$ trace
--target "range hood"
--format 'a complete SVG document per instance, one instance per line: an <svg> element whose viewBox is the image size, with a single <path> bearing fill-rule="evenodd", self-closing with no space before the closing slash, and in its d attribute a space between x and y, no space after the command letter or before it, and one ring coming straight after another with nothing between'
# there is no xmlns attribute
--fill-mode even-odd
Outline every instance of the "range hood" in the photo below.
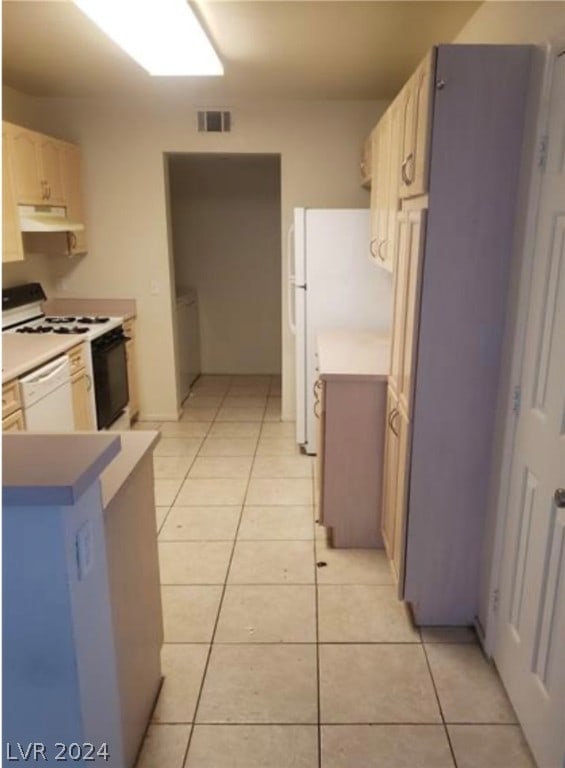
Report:
<svg viewBox="0 0 565 768"><path fill-rule="evenodd" d="M35 206L25 205L18 205L20 229L23 232L75 232L85 230L84 224L79 222L70 220L67 216L67 211L65 207L61 206L49 206L39 205Z"/></svg>

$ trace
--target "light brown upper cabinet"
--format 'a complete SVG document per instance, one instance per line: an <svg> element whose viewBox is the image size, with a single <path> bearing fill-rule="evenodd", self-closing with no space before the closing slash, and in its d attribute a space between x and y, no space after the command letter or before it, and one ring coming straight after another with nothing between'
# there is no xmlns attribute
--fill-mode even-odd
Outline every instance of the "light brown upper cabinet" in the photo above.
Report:
<svg viewBox="0 0 565 768"><path fill-rule="evenodd" d="M371 192L371 230L370 253L377 264L384 265L386 261L385 249L387 241L388 230L387 221L388 189L390 173L390 115L388 110L377 125L372 134L372 169Z"/></svg>
<svg viewBox="0 0 565 768"><path fill-rule="evenodd" d="M11 136L11 149L15 191L18 203L34 205L60 205L64 204L62 173L62 165L63 143L51 137L11 124L6 124Z"/></svg>
<svg viewBox="0 0 565 768"><path fill-rule="evenodd" d="M17 204L65 206L69 220L84 223L84 212L82 195L80 149L76 145L3 121L3 183L5 192L3 202L3 262L23 259L24 253L18 219ZM61 239L55 240L49 235L41 241L46 253L52 252L52 246L57 243L54 252L72 255L87 252L86 234L84 230L76 233L68 232L66 244L60 249Z"/></svg>
<svg viewBox="0 0 565 768"><path fill-rule="evenodd" d="M423 195L428 192L429 145L431 130L435 61L435 47L427 54L403 89L401 96L403 103L403 137L400 167L399 194L402 199Z"/></svg>
<svg viewBox="0 0 565 768"><path fill-rule="evenodd" d="M79 147L65 142L62 149L62 175L64 199L67 209L67 216L71 221L85 222L81 183L81 156ZM87 252L86 230L68 233L68 241L69 255L73 255Z"/></svg>
<svg viewBox="0 0 565 768"><path fill-rule="evenodd" d="M18 219L17 206L10 160L10 136L3 123L2 138L2 202L3 206L2 229L2 262L22 261L24 257L22 239Z"/></svg>
<svg viewBox="0 0 565 768"><path fill-rule="evenodd" d="M360 169L361 181L361 185L366 188L371 188L372 162L372 135L369 135L363 144L361 154Z"/></svg>
<svg viewBox="0 0 565 768"><path fill-rule="evenodd" d="M387 111L377 125L372 134L372 166L373 174L371 184L371 232L370 253L376 264L390 271L394 269L396 217L399 207L399 169L402 134L402 121L403 117L402 100L398 99Z"/></svg>

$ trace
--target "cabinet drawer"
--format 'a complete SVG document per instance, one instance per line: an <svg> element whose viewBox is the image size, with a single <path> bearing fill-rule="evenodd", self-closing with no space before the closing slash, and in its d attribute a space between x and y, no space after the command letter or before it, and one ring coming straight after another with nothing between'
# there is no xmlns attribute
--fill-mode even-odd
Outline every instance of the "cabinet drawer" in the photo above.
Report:
<svg viewBox="0 0 565 768"><path fill-rule="evenodd" d="M5 418L3 418L2 429L3 432L25 431L25 426L23 414L22 410L17 410L9 416Z"/></svg>
<svg viewBox="0 0 565 768"><path fill-rule="evenodd" d="M71 376L80 371L86 366L85 353L85 344L81 344L71 349L68 353L70 365Z"/></svg>
<svg viewBox="0 0 565 768"><path fill-rule="evenodd" d="M21 408L21 403L19 389L19 384L18 380L14 380L3 385L3 401L2 403L3 407L2 412L3 419L11 414L15 411Z"/></svg>

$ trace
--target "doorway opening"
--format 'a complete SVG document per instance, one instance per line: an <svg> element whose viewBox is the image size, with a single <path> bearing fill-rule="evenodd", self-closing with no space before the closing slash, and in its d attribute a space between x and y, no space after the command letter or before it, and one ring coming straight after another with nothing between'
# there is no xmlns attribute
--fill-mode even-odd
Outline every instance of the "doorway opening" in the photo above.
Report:
<svg viewBox="0 0 565 768"><path fill-rule="evenodd" d="M280 155L252 154L184 153L168 155L169 203L176 320L177 376L180 403L185 400L198 375L281 375L281 188Z"/></svg>

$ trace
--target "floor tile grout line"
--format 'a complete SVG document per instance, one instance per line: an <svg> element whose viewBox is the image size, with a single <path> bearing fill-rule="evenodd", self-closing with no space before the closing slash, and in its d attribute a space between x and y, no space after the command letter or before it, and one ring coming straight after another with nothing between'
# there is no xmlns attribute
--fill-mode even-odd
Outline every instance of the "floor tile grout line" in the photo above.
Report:
<svg viewBox="0 0 565 768"><path fill-rule="evenodd" d="M191 744L196 724L198 710L203 690L212 652L214 635L216 631L225 592L227 580L227 576L235 547L235 539L234 539L226 571L225 579L219 601L212 633L209 644L199 689L194 708L191 727L184 754L182 764L182 768L186 765ZM195 456L194 462L199 455L201 449L204 444L203 440ZM243 509L243 504L240 510L238 529L240 523ZM227 395L225 393L221 401L220 408ZM212 423L216 423L216 418ZM220 411L217 409L216 414Z"/></svg>
<svg viewBox="0 0 565 768"><path fill-rule="evenodd" d="M210 726L215 727L219 726L242 727L270 727L274 726L287 727L302 727L317 728L317 723L313 722L259 721L224 721L218 720L195 723L194 721L176 720L164 720L151 725L174 725L193 726ZM418 722L408 721L382 721L375 720L371 721L336 721L320 722L323 727L345 728L350 727L389 727L431 728L442 728L442 723L435 721L423 721ZM491 725L488 723L457 723L457 725L472 726L480 726ZM507 727L519 727L515 724L506 724Z"/></svg>
<svg viewBox="0 0 565 768"><path fill-rule="evenodd" d="M423 641L423 636L420 629L420 635L422 642L422 647L428 670L437 702L445 734L448 744L454 767L454 768L458 768L458 765L454 749L447 724L436 683L433 673L430 661L428 656L426 644Z"/></svg>
<svg viewBox="0 0 565 768"><path fill-rule="evenodd" d="M240 511L239 518L225 574L225 577L212 632L207 656L203 672L197 699L195 705L193 716L193 721L186 748L182 765L185 768L187 762L193 735L197 722L198 712L207 676L214 645L215 638L222 610L224 599L228 585L228 581L237 543L237 538L241 524L245 502L249 488L250 476L249 476ZM222 402L225 400L226 394Z"/></svg>

